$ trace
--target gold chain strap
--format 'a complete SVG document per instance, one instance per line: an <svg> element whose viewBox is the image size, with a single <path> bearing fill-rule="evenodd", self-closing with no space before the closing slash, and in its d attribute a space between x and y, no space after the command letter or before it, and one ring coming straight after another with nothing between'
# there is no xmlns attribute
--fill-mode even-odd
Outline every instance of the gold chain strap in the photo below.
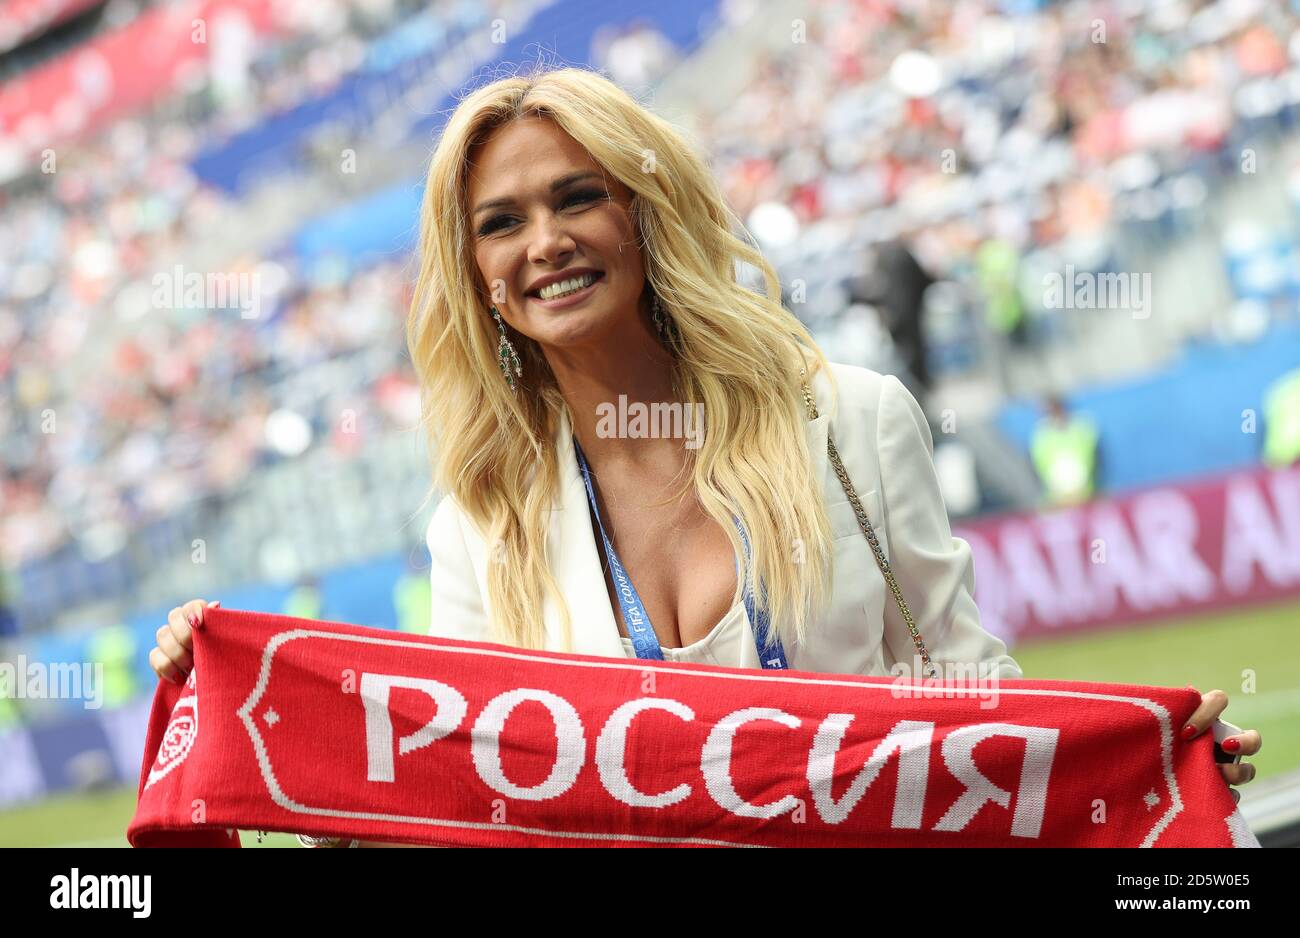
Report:
<svg viewBox="0 0 1300 938"><path fill-rule="evenodd" d="M937 678L938 674L889 563L879 543L877 537L837 451L833 439L828 435L828 455L860 525L871 547L878 565L896 602L911 635L913 643L923 662L930 677ZM802 390L810 421L818 418L818 412L806 378L806 369L800 368Z"/></svg>

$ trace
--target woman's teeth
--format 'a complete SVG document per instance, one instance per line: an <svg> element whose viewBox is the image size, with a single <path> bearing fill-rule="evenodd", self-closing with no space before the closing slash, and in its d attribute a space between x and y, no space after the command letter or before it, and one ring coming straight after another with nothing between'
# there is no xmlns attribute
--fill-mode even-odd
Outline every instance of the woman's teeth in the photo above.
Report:
<svg viewBox="0 0 1300 938"><path fill-rule="evenodd" d="M549 285L540 289L537 293L542 300L549 300L563 296L585 288L595 282L597 276L591 273Z"/></svg>

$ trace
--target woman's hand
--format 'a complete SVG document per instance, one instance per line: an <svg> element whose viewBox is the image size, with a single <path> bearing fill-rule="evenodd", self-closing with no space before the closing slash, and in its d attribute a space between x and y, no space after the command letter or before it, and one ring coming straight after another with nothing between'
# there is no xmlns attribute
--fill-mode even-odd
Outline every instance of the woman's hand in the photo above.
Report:
<svg viewBox="0 0 1300 938"><path fill-rule="evenodd" d="M1196 738L1216 721L1227 707L1229 697L1222 691L1216 689L1202 695L1202 703L1189 719L1189 724L1182 729L1182 739L1186 741ZM1262 745L1262 738L1257 730L1245 730L1241 734L1228 737L1221 742L1222 748L1232 756L1257 754ZM1229 785L1240 785L1252 781L1257 771L1252 763L1221 763L1218 767ZM1240 792L1233 788L1231 792L1235 803L1240 801Z"/></svg>
<svg viewBox="0 0 1300 938"><path fill-rule="evenodd" d="M157 646L150 651L148 658L150 665L159 677L178 684L185 680L193 666L193 629L202 627L205 608L218 608L221 601L209 603L201 599L195 599L171 610L166 624L159 628L156 634Z"/></svg>

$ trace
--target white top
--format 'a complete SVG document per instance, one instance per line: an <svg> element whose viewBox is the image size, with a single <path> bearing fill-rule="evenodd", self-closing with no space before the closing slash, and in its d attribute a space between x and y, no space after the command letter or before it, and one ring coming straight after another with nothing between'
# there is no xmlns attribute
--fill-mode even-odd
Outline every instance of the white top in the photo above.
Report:
<svg viewBox="0 0 1300 938"><path fill-rule="evenodd" d="M756 661L757 655L753 631L744 603L740 602L732 607L704 638L680 648L660 647L665 661L699 663L733 667L751 667L744 653L746 641L753 652ZM631 639L620 635L626 657L637 658L635 648Z"/></svg>
<svg viewBox="0 0 1300 938"><path fill-rule="evenodd" d="M804 423L806 455L820 484L832 535L833 584L824 615L810 624L806 643L785 649L792 670L888 676L894 662L913 663L912 640L826 453L828 437L832 437L935 662L988 662L1002 678L1020 678L1021 671L1001 640L984 629L973 597L974 565L970 545L951 532L934 465L932 436L921 407L897 378L854 366L831 362L831 370L815 375L811 383L820 416ZM562 412L554 441L561 480L546 516L548 564L571 613L572 644L566 646L558 605L543 594L544 650L624 659L635 656L622 637L605 583L601 550L590 524L590 507L576 457L567 413ZM450 495L436 509L425 538L431 553L432 635L493 643L488 582L493 552L481 532ZM758 654L742 603L735 606L700 643L664 652L670 660L759 668Z"/></svg>

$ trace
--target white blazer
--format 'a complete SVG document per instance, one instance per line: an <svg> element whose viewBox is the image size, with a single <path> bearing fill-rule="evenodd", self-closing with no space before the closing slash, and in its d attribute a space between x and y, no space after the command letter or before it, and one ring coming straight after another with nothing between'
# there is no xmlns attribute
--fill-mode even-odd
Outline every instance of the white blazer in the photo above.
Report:
<svg viewBox="0 0 1300 938"><path fill-rule="evenodd" d="M833 593L822 620L811 623L807 643L786 648L790 668L814 672L888 676L895 661L913 663L913 641L827 455L827 441L830 434L899 583L919 631L935 662L980 663L1003 679L1023 676L1002 641L983 630L973 597L974 575L970 545L952 535L934 466L932 436L919 404L897 378L852 365L832 363L831 370L839 390L839 412L833 412L827 375L820 372L812 381L819 417L805 424L808 444L821 485L833 535ZM591 527L588 500L576 460L567 413L555 438L562 482L549 518L548 549L553 573L570 607L575 654L628 658L605 585L601 556ZM436 508L426 536L432 562L432 635L490 643L487 586L488 546L449 494ZM548 595L543 606L547 650L565 651L558 610ZM759 667L754 643L749 640L750 667Z"/></svg>

